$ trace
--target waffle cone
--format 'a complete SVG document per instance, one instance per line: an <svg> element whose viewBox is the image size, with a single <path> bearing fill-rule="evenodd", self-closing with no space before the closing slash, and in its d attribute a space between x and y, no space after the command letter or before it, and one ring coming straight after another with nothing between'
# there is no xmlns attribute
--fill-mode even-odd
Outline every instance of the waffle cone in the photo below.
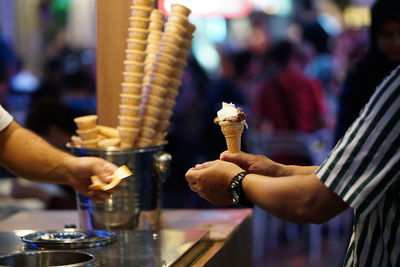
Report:
<svg viewBox="0 0 400 267"><path fill-rule="evenodd" d="M241 137L243 132L244 126L244 124L240 122L221 121L219 124L224 135L229 153L236 153L240 151L241 149Z"/></svg>

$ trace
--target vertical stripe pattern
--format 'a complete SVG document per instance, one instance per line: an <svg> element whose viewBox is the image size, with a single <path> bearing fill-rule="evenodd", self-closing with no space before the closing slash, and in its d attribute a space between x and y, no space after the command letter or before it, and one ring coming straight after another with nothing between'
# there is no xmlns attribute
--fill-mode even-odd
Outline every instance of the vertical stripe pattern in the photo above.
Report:
<svg viewBox="0 0 400 267"><path fill-rule="evenodd" d="M345 135L339 142L328 157L316 172L317 177L329 188L336 193L348 204L354 209L355 221L353 232L343 266L349 267L358 266L369 266L373 267L384 266L400 266L400 145L400 66L383 81L362 111L359 117L348 130Z"/></svg>

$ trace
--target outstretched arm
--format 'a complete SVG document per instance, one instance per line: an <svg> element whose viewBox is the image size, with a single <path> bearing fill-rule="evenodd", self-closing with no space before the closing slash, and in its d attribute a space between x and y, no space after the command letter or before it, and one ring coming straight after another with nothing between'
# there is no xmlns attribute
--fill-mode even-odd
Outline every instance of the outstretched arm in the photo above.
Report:
<svg viewBox="0 0 400 267"><path fill-rule="evenodd" d="M79 158L57 149L35 134L19 125L14 121L0 133L0 162L6 169L19 176L33 181L49 183L67 184L73 187L82 193L92 196L96 195L102 197L103 193L91 191L88 188L91 182L89 176L96 175L106 180L118 167L100 158L86 157Z"/></svg>
<svg viewBox="0 0 400 267"><path fill-rule="evenodd" d="M306 175L314 173L318 166L304 166L288 165L280 164L271 160L267 157L262 155L258 155L250 154L242 152L236 153L227 153L226 151L220 154L220 159L226 161L231 162L239 166L243 169L249 172L267 176L276 177L288 176L299 175Z"/></svg>
<svg viewBox="0 0 400 267"><path fill-rule="evenodd" d="M276 163L265 157L242 153L230 154L230 156L222 153L221 158L228 160L235 161L236 164L229 162L219 160L197 165L189 170L186 175L189 185L193 191L198 192L200 196L218 205L230 205L231 201L228 195L228 188L230 181L234 175L241 171L245 170L250 172L243 181L242 185L245 193L249 200L259 207L280 218L289 221L307 223L322 223L332 218L345 210L348 206L334 192L329 189L315 176L314 172L317 167L288 166Z"/></svg>

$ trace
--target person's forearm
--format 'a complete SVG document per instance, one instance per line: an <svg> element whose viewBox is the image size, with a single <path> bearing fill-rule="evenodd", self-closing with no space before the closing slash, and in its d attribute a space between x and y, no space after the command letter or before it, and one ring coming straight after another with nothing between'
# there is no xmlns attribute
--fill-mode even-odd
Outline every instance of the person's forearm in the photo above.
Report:
<svg viewBox="0 0 400 267"><path fill-rule="evenodd" d="M255 205L284 220L303 223L321 223L326 221L343 211L347 206L339 197L326 187L323 184L314 174L304 175L298 175L283 177L267 177L255 174L249 174L243 181L243 188L247 196Z"/></svg>
<svg viewBox="0 0 400 267"><path fill-rule="evenodd" d="M58 150L41 138L28 130L21 127L16 123L14 122L0 133L0 161L3 166L16 175L28 179L40 182L57 183L65 183L68 170L67 166L74 158L73 156L65 152Z"/></svg>

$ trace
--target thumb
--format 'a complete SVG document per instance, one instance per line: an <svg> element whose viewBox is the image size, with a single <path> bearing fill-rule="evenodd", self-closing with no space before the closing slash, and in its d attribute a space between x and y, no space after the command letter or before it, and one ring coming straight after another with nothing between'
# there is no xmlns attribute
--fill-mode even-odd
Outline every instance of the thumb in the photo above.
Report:
<svg viewBox="0 0 400 267"><path fill-rule="evenodd" d="M253 161L253 160L255 156L254 155L242 152L234 153L228 153L227 151L223 151L225 152L221 153L220 158L222 160L230 162L235 164L246 170L248 170L249 167Z"/></svg>
<svg viewBox="0 0 400 267"><path fill-rule="evenodd" d="M105 182L109 182L110 180L111 175L116 171L118 167L112 163L102 159L98 158L96 163L93 166L93 171L94 175L98 176L99 178Z"/></svg>

